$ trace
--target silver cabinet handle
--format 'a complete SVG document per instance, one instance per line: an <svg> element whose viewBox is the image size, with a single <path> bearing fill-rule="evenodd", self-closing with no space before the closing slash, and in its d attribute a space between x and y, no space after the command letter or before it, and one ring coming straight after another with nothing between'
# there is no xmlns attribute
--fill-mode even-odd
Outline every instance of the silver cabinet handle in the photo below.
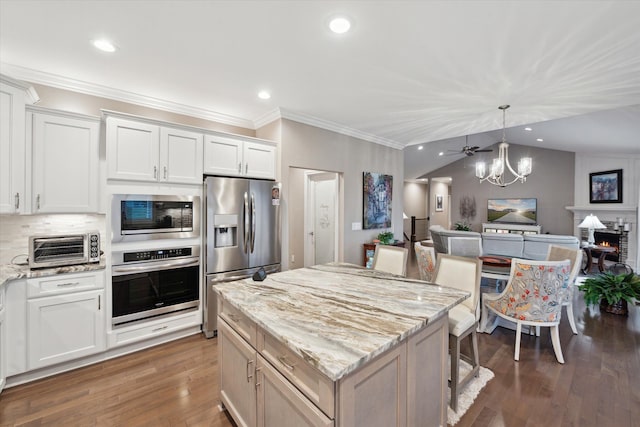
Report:
<svg viewBox="0 0 640 427"><path fill-rule="evenodd" d="M240 319L240 317L236 315L231 313L227 313L227 316L234 322L238 323Z"/></svg>
<svg viewBox="0 0 640 427"><path fill-rule="evenodd" d="M281 355L276 358L286 367L286 368L292 371L295 369L295 364L288 363L286 356Z"/></svg>
<svg viewBox="0 0 640 427"><path fill-rule="evenodd" d="M239 163L238 166L238 172L240 175L241 171L241 163Z"/></svg>
<svg viewBox="0 0 640 427"><path fill-rule="evenodd" d="M245 166L245 174L249 173L248 172L248 163L246 163Z"/></svg>
<svg viewBox="0 0 640 427"><path fill-rule="evenodd" d="M256 367L255 371L256 379L256 385L255 383L256 390L261 384L258 380L258 374L261 369L260 367Z"/></svg>
<svg viewBox="0 0 640 427"><path fill-rule="evenodd" d="M153 173L154 179L157 179L157 166L154 166Z"/></svg>
<svg viewBox="0 0 640 427"><path fill-rule="evenodd" d="M15 196L15 210L17 210L19 209L20 201L20 197L19 193L16 193Z"/></svg>
<svg viewBox="0 0 640 427"><path fill-rule="evenodd" d="M253 370L250 368L253 363L254 363L253 360L249 360L248 359L246 368L247 374L247 382L250 382L251 378L253 378Z"/></svg>
<svg viewBox="0 0 640 427"><path fill-rule="evenodd" d="M100 311L101 307L101 295L98 295L98 311Z"/></svg>
<svg viewBox="0 0 640 427"><path fill-rule="evenodd" d="M40 210L40 194L37 194L36 199L37 210Z"/></svg>
<svg viewBox="0 0 640 427"><path fill-rule="evenodd" d="M167 167L165 166L163 167L164 171L164 178L166 181L167 177Z"/></svg>
<svg viewBox="0 0 640 427"><path fill-rule="evenodd" d="M251 227L252 225L251 232L251 253L255 252L254 251L255 242L256 226L256 208L255 195L253 192L251 195Z"/></svg>
<svg viewBox="0 0 640 427"><path fill-rule="evenodd" d="M65 287L76 286L80 284L80 282L67 282L69 283L65 283L57 284L57 287Z"/></svg>

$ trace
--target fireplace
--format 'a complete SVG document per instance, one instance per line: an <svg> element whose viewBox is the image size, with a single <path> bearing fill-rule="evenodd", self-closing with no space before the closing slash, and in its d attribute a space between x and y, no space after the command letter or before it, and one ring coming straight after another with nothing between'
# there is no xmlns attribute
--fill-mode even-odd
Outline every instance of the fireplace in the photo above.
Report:
<svg viewBox="0 0 640 427"><path fill-rule="evenodd" d="M595 231L594 234L595 244L599 246L615 247L616 252L606 254L605 259L611 261L618 263L624 263L626 258L627 248L626 241L627 234L613 231Z"/></svg>

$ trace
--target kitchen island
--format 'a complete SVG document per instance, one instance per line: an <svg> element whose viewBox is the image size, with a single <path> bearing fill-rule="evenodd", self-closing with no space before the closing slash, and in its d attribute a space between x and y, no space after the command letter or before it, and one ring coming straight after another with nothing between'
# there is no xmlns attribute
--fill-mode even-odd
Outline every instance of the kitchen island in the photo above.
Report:
<svg viewBox="0 0 640 427"><path fill-rule="evenodd" d="M219 338L220 394L222 403L239 426L415 426L446 425L447 352L448 334L447 311L467 297L468 293L373 271L349 264L328 264L269 275L262 283L248 279L216 285L219 296Z"/></svg>

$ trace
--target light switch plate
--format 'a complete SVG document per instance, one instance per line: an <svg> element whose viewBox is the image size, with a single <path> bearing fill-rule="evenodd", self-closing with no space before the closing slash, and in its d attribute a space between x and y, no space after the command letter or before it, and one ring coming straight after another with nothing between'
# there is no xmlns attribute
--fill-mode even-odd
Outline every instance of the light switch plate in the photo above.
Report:
<svg viewBox="0 0 640 427"><path fill-rule="evenodd" d="M362 223L360 222L353 222L352 225L352 231L362 230Z"/></svg>

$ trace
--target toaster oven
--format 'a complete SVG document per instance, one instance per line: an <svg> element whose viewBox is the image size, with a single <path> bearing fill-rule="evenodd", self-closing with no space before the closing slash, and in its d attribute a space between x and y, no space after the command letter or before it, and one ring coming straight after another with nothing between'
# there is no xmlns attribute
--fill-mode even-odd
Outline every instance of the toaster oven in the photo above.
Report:
<svg viewBox="0 0 640 427"><path fill-rule="evenodd" d="M29 264L30 268L41 268L67 266L88 263L95 263L100 261L100 236L98 231L79 234L30 236L29 240Z"/></svg>

